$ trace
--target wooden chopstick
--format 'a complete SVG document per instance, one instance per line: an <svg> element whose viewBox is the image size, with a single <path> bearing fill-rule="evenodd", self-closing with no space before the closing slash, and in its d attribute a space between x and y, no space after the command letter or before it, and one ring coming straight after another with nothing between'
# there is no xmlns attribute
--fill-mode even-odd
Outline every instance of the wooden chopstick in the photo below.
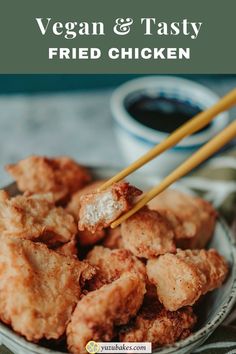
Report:
<svg viewBox="0 0 236 354"><path fill-rule="evenodd" d="M121 171L103 184L98 190L101 191L109 187L114 183L119 181L123 179L151 160L156 157L169 148L176 144L185 137L186 137L194 133L204 127L220 113L230 108L236 104L236 89L234 89L223 97L215 104L206 110L200 113L176 130L164 140L149 151L126 168Z"/></svg>
<svg viewBox="0 0 236 354"><path fill-rule="evenodd" d="M163 191L172 184L185 175L204 161L221 148L227 143L236 137L236 120L232 123L207 143L189 158L176 169L169 175L159 184L145 194L143 198L139 200L135 206L129 211L116 220L111 224L111 228L115 228L124 221L135 213L145 205L152 199Z"/></svg>

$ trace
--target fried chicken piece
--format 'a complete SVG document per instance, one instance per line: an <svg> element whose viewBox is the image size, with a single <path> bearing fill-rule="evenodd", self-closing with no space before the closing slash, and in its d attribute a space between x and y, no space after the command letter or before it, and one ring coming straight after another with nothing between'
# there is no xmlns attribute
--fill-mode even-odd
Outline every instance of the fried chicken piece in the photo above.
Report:
<svg viewBox="0 0 236 354"><path fill-rule="evenodd" d="M164 254L167 252L175 252L176 248L174 242L174 232L170 224L167 219L156 211L148 209L148 207L144 207L132 216L122 223L121 227L121 231L123 243L125 248L130 250L132 253L138 257L149 258Z"/></svg>
<svg viewBox="0 0 236 354"><path fill-rule="evenodd" d="M119 249L111 250L107 248L100 246L95 246L88 254L86 259L87 259L89 263L97 269L95 277L89 281L89 286L90 290L98 289L105 284L108 284L119 278L122 274L126 272L135 273L142 279L145 284L146 280L146 272L145 265L133 255L130 251L123 249Z"/></svg>
<svg viewBox="0 0 236 354"><path fill-rule="evenodd" d="M74 258L77 258L78 251L77 248L77 242L75 236L73 239L68 242L56 248L55 251L59 253L60 254Z"/></svg>
<svg viewBox="0 0 236 354"><path fill-rule="evenodd" d="M166 310L158 300L157 296L149 296L145 293L144 302L137 316L131 324L122 329L119 335L120 342L152 342L152 349L173 343L190 335L192 329L196 322L196 317L191 307L185 307L173 312Z"/></svg>
<svg viewBox="0 0 236 354"><path fill-rule="evenodd" d="M91 180L91 176L87 169L68 157L49 158L40 156L32 156L20 161L16 164L7 165L6 169L13 177L16 181L19 190L23 192L29 192L30 194L51 193L53 194L55 202L64 201L71 197L71 195L80 189Z"/></svg>
<svg viewBox="0 0 236 354"><path fill-rule="evenodd" d="M81 288L86 280L91 278L94 274L94 268L86 262L81 262L68 257L63 256L54 251L50 250L46 245L12 237L8 237L0 236L1 247L0 248L0 319L5 323L11 326L14 331L26 337L27 340L36 342L42 338L52 339L56 339L62 336L71 317L71 315L81 295Z"/></svg>
<svg viewBox="0 0 236 354"><path fill-rule="evenodd" d="M185 250L185 251L178 249L176 254L165 254L156 259L150 259L147 263L147 274L150 282L156 285L157 289L157 294L160 301L168 311L175 311L184 306L192 305L203 295L212 290L221 286L227 275L228 267L224 258L215 249L205 250Z"/></svg>
<svg viewBox="0 0 236 354"><path fill-rule="evenodd" d="M21 238L32 240L40 239L48 244L63 243L70 241L73 238L77 231L77 227L72 216L66 212L63 208L55 207L52 195L50 194L26 196L24 195L19 195L10 199L8 195L5 191L0 191L0 233L5 236L10 235Z"/></svg>
<svg viewBox="0 0 236 354"><path fill-rule="evenodd" d="M81 203L80 200L81 196L85 195L94 191L105 182L103 180L99 180L91 183L82 189L77 192L72 196L71 200L67 206L66 209L75 219L78 224L79 218L79 212ZM94 233L90 232L89 230L79 231L78 234L78 239L81 246L90 246L95 244L101 240L105 237L105 230L101 229L102 230L98 230Z"/></svg>
<svg viewBox="0 0 236 354"><path fill-rule="evenodd" d="M67 211L74 216L75 219L78 223L79 219L79 212L81 204L81 197L84 195L92 193L96 191L105 181L106 180L100 180L90 183L72 195L71 199L66 208Z"/></svg>
<svg viewBox="0 0 236 354"><path fill-rule="evenodd" d="M73 314L70 322L67 328L67 343L70 352L74 354L81 354L86 353L85 347L88 341L92 340L97 341L110 341L114 336L114 326L128 323L131 318L135 316L142 303L145 290L144 285L140 277L133 273L125 273L118 279L112 283L104 286L97 290L90 292L79 301Z"/></svg>
<svg viewBox="0 0 236 354"><path fill-rule="evenodd" d="M213 234L215 226L217 213L210 203L198 197L194 197L175 190L166 190L149 202L149 208L157 211L168 219L174 230L177 247L183 248L185 249L204 248L211 238Z"/></svg>
<svg viewBox="0 0 236 354"><path fill-rule="evenodd" d="M114 229L108 228L107 230L107 234L102 243L103 246L112 249L117 249L124 248L124 245L123 240L121 234L121 227L119 226Z"/></svg>
<svg viewBox="0 0 236 354"><path fill-rule="evenodd" d="M87 229L92 232L103 228L108 226L122 214L129 210L132 207L135 197L139 196L142 192L140 190L126 182L122 181L114 184L109 188L104 191L100 192L96 192L81 196L81 205L79 213L79 230Z"/></svg>

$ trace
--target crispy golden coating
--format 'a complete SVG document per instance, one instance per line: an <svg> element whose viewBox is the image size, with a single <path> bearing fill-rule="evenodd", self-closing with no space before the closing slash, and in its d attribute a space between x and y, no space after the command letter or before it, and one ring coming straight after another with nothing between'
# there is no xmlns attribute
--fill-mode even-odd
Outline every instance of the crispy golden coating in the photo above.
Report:
<svg viewBox="0 0 236 354"><path fill-rule="evenodd" d="M156 259L147 260L147 274L150 282L156 285L157 289L157 294L160 301L168 311L175 311L184 306L192 305L203 295L209 291L221 286L227 275L228 267L224 258L214 249L206 250L185 250L185 251L178 249L176 254L166 254Z"/></svg>
<svg viewBox="0 0 236 354"><path fill-rule="evenodd" d="M145 265L133 255L130 251L123 249L117 249L111 250L107 248L100 246L96 246L87 254L87 259L92 266L96 267L97 271L95 277L89 281L89 288L92 290L97 289L104 285L104 284L108 284L119 278L122 274L126 272L135 273L142 279L145 284L146 280L146 272Z"/></svg>
<svg viewBox="0 0 236 354"><path fill-rule="evenodd" d="M139 312L133 322L122 329L119 336L120 341L125 342L152 342L152 349L153 349L159 346L164 346L185 338L191 334L191 330L196 322L196 317L191 307L185 307L173 312L167 310L161 305L156 296L154 297L145 295L143 304Z"/></svg>
<svg viewBox="0 0 236 354"><path fill-rule="evenodd" d="M1 247L0 248L0 319L5 323L9 325L18 333L24 336L30 341L36 342L42 338L56 339L62 336L71 317L71 315L81 295L81 286L85 281L93 276L94 270L92 266L85 262L80 262L69 257L63 256L54 251L48 249L46 245L12 237L6 237L0 236Z"/></svg>
<svg viewBox="0 0 236 354"><path fill-rule="evenodd" d="M108 228L107 230L107 234L102 243L103 246L112 249L117 249L124 248L124 245L123 240L121 234L121 227L119 226L114 229Z"/></svg>
<svg viewBox="0 0 236 354"><path fill-rule="evenodd" d="M79 228L82 232L85 228L92 232L94 232L108 226L123 213L129 210L132 206L135 198L141 194L140 190L126 182L120 182L114 184L106 190L101 192L96 192L81 196L81 204L79 214Z"/></svg>
<svg viewBox="0 0 236 354"><path fill-rule="evenodd" d="M10 199L8 195L5 191L0 191L0 231L2 235L10 235L21 238L35 240L40 238L48 244L62 243L70 241L73 238L77 231L77 227L72 216L66 212L63 208L55 207L52 195L50 194L26 196L24 195L20 195Z"/></svg>
<svg viewBox="0 0 236 354"><path fill-rule="evenodd" d="M79 301L73 314L70 322L67 328L67 343L70 352L74 354L81 354L86 353L85 347L88 341L92 340L97 341L108 341L112 339L114 335L114 326L128 323L131 318L135 316L143 301L143 297L145 292L145 287L140 277L133 273L124 273L121 277L112 283L104 286L97 290L90 292Z"/></svg>
<svg viewBox="0 0 236 354"><path fill-rule="evenodd" d="M80 165L73 160L67 157L50 158L39 156L32 156L20 161L16 164L7 165L6 169L13 177L16 180L19 190L23 192L28 192L31 194L52 193L55 201L64 201L71 197L71 195L80 189L91 180L90 174L86 168Z"/></svg>
<svg viewBox="0 0 236 354"><path fill-rule="evenodd" d="M70 257L75 258L77 258L78 255L77 242L75 237L68 242L56 248L55 251L59 253L60 254Z"/></svg>
<svg viewBox="0 0 236 354"><path fill-rule="evenodd" d="M69 213L72 214L77 222L79 221L79 212L81 204L81 197L84 195L89 194L96 191L96 189L100 187L105 181L106 180L97 180L99 181L92 182L87 185L72 195L71 199L66 208Z"/></svg>
<svg viewBox="0 0 236 354"><path fill-rule="evenodd" d="M150 209L158 211L168 219L175 232L177 247L194 249L195 248L204 248L212 236L214 231L217 213L216 212L210 203L198 197L194 197L175 190L168 189L153 199L149 204Z"/></svg>
<svg viewBox="0 0 236 354"><path fill-rule="evenodd" d="M176 248L174 242L174 233L172 227L166 218L157 212L158 211L151 210L146 207L144 207L132 216L122 223L121 227L121 231L123 243L125 248L130 250L136 257L151 258L163 254L167 252L175 252Z"/></svg>

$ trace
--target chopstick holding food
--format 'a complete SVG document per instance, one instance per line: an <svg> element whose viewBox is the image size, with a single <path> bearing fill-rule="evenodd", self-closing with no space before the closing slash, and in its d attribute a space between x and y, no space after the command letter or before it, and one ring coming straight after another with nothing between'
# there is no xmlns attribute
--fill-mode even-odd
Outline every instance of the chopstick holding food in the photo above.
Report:
<svg viewBox="0 0 236 354"><path fill-rule="evenodd" d="M99 189L99 191L104 190L112 185L112 184L120 181L165 151L175 145L184 138L198 131L204 127L208 124L220 113L229 109L236 104L236 89L233 89L212 106L204 111L198 114L193 118L176 130L164 140L159 144L155 146L144 155L104 183Z"/></svg>
<svg viewBox="0 0 236 354"><path fill-rule="evenodd" d="M133 208L124 214L111 224L111 228L115 228L139 210L144 206L151 200L179 179L188 173L211 156L225 145L236 137L236 121L235 121L222 131L222 132L216 136L201 148L194 154L182 164L168 176L159 184L144 195Z"/></svg>

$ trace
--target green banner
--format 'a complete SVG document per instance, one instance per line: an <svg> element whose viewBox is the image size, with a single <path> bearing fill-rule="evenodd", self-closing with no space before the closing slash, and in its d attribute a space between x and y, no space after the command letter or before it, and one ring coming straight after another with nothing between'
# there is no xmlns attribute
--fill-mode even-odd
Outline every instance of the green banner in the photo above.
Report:
<svg viewBox="0 0 236 354"><path fill-rule="evenodd" d="M236 73L236 47L235 43L236 25L236 0L219 1L215 0L103 0L71 0L67 1L55 0L3 0L0 15L1 37L1 50L0 73L155 73L205 73L209 74L218 73Z"/></svg>

